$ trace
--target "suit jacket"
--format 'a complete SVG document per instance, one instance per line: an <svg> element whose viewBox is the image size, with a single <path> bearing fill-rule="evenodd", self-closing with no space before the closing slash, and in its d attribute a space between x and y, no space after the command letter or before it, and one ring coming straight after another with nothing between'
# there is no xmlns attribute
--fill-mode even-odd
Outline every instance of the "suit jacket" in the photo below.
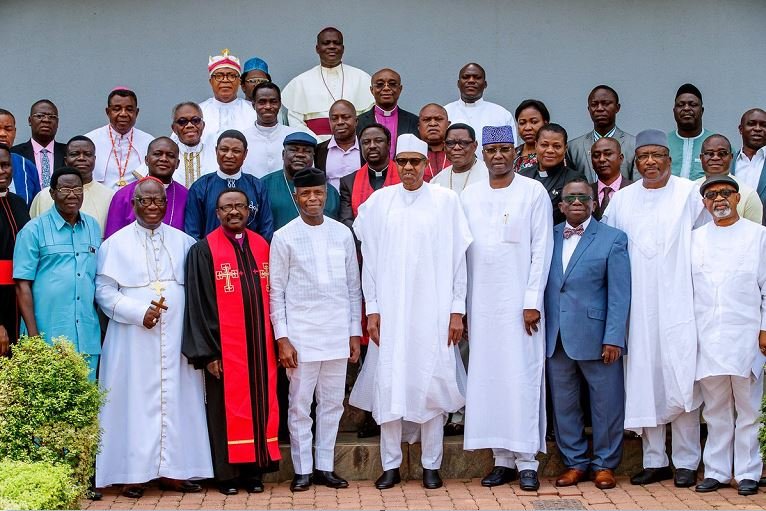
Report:
<svg viewBox="0 0 766 511"><path fill-rule="evenodd" d="M546 337L546 357L552 357L559 335L566 354L574 360L601 360L603 345L608 344L626 349L626 331L630 305L631 287L630 264L627 248L628 238L624 232L592 219L579 242L565 271L563 267L562 256L564 222L555 226L553 255L544 297Z"/></svg>
<svg viewBox="0 0 766 511"><path fill-rule="evenodd" d="M587 133L570 141L568 145L566 159L569 166L581 172L585 175L589 182L594 183L597 179L597 175L593 169L590 154L592 145L594 144L593 133L594 135L594 129ZM634 173L635 143L635 136L625 132L618 127L616 127L613 138L617 139L620 143L624 159L620 169L623 176L633 180Z"/></svg>
<svg viewBox="0 0 766 511"><path fill-rule="evenodd" d="M326 172L326 165L329 143L331 139L329 139L317 145L315 152L314 161L314 166L317 168ZM361 155L361 149L360 152L360 163L359 168L361 168L366 162Z"/></svg>
<svg viewBox="0 0 766 511"><path fill-rule="evenodd" d="M348 227L353 231L352 227L354 219L351 200L353 192L354 183L358 170L340 178L339 191L340 198L339 221Z"/></svg>
<svg viewBox="0 0 766 511"><path fill-rule="evenodd" d="M561 201L561 193L565 185L570 181L577 177L584 177L583 174L562 164L555 172L555 175L550 178L543 180L539 175L539 169L538 165L528 167L519 171L519 174L541 182L546 189L551 200L553 212L553 221L554 225L565 221L565 217L560 211L558 205Z"/></svg>
<svg viewBox="0 0 766 511"><path fill-rule="evenodd" d="M419 120L418 116L399 107L397 127L397 135L408 134L413 134L419 137L419 133L418 128ZM357 118L357 136L359 136L364 128L376 122L373 108L361 114ZM391 144L395 144L394 139Z"/></svg>
<svg viewBox="0 0 766 511"><path fill-rule="evenodd" d="M601 219L603 212L599 199L598 190L598 183L594 181L591 185L593 192L594 200L593 217L599 220ZM634 182L630 179L623 176L620 186L620 189L624 188Z"/></svg>
<svg viewBox="0 0 766 511"><path fill-rule="evenodd" d="M764 218L762 224L766 226L766 164L765 162L762 168L756 190L764 206ZM732 162L730 170L731 175L736 175L736 162L742 150L735 152Z"/></svg>
<svg viewBox="0 0 766 511"><path fill-rule="evenodd" d="M64 160L66 152L66 144L58 142L54 142L54 149L53 160L51 169L51 175L57 169L64 166ZM35 157L31 139L27 141L16 145L12 147L11 151L20 155L35 163Z"/></svg>

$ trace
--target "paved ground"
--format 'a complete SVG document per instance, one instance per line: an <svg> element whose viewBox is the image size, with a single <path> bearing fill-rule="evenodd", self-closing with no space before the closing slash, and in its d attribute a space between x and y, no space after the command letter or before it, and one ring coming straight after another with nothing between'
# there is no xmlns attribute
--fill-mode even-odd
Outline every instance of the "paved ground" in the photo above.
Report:
<svg viewBox="0 0 766 511"><path fill-rule="evenodd" d="M618 479L618 487L608 491L597 490L591 482L560 489L553 486L553 480L544 480L538 493L520 491L517 485L507 485L490 489L481 487L478 479L468 480L447 480L444 488L436 490L424 490L418 481L409 481L398 487L380 492L368 481L353 481L348 489L336 490L317 486L304 493L291 493L287 483L277 485L267 484L265 493L249 495L245 493L227 497L210 488L205 492L196 494L161 492L156 488L148 489L143 498L137 500L120 497L118 489L107 489L101 502L82 501L83 509L100 510L209 509L235 510L240 509L362 509L366 510L449 509L591 509L595 510L622 509L766 509L766 492L750 497L739 496L735 488L725 488L713 493L699 494L690 489L678 489L673 486L672 481L643 487L631 486L626 476Z"/></svg>

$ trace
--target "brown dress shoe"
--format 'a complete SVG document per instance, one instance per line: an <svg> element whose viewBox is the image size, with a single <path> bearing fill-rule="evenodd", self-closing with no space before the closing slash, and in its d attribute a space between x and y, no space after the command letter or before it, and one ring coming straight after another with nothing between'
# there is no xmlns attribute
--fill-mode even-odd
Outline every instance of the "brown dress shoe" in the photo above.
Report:
<svg viewBox="0 0 766 511"><path fill-rule="evenodd" d="M555 483L556 487L563 487L575 485L580 481L585 479L586 473L585 471L573 468L569 468L559 476Z"/></svg>
<svg viewBox="0 0 766 511"><path fill-rule="evenodd" d="M595 471L594 476L594 483L597 488L602 489L610 489L615 488L616 482L613 471L610 469L604 469Z"/></svg>

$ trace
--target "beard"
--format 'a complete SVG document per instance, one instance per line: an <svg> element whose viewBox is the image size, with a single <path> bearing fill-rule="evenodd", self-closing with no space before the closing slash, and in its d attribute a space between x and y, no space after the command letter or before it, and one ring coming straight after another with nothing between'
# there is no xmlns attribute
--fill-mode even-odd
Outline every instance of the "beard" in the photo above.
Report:
<svg viewBox="0 0 766 511"><path fill-rule="evenodd" d="M713 215L714 217L719 219L728 217L731 213L731 207L727 206L725 208L721 209L717 209L713 210Z"/></svg>

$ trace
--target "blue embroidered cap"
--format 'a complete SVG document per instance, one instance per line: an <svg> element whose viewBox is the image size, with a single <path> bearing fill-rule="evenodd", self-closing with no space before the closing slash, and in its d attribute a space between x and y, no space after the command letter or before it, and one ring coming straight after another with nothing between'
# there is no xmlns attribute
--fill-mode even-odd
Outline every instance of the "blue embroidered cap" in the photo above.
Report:
<svg viewBox="0 0 766 511"><path fill-rule="evenodd" d="M514 139L512 126L507 125L505 126L484 126L482 130L482 145L505 143L514 144Z"/></svg>
<svg viewBox="0 0 766 511"><path fill-rule="evenodd" d="M243 68L242 73L243 75L251 71L259 70L269 75L268 64L263 60L257 57L253 57L246 61Z"/></svg>

